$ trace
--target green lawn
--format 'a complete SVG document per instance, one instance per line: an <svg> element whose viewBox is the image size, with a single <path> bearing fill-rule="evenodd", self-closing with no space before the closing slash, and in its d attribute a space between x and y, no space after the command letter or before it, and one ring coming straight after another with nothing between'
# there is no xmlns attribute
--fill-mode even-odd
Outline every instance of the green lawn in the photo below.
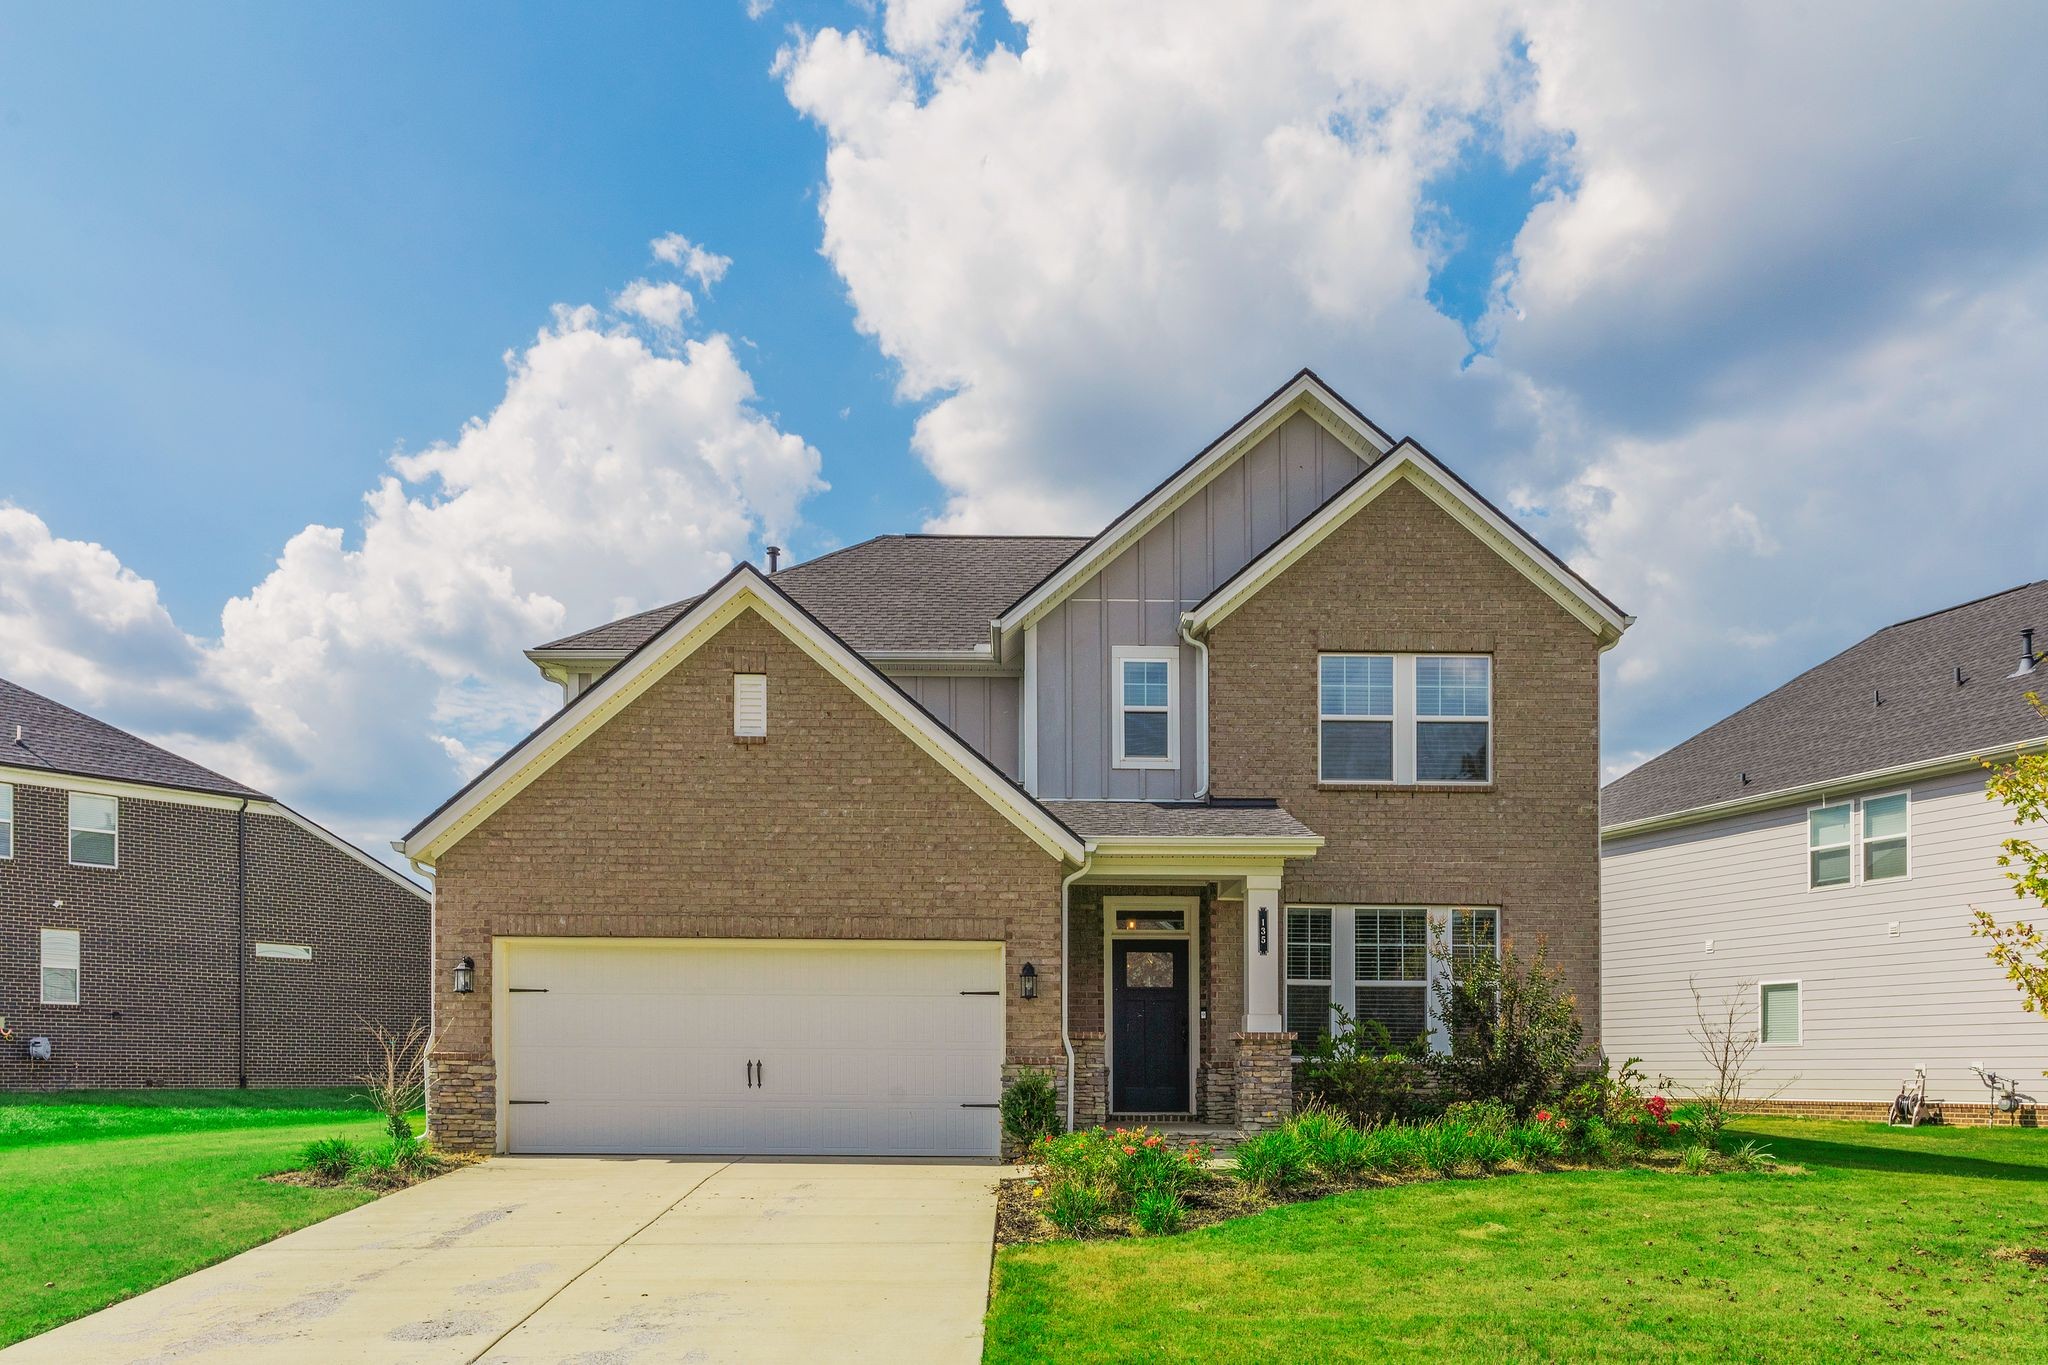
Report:
<svg viewBox="0 0 2048 1365"><path fill-rule="evenodd" d="M1693 1177L1646 1171L1575 1172L1408 1185L1299 1204L1168 1239L1008 1247L999 1254L987 1336L986 1361L1534 1360L2020 1360L2048 1351L2048 1269L1990 1255L1998 1247L2048 1248L2048 1131L1929 1128L1907 1133L1875 1124L1753 1119L1740 1129L1809 1174Z"/></svg>
<svg viewBox="0 0 2048 1365"><path fill-rule="evenodd" d="M0 1095L0 1347L26 1337L373 1198L363 1190L301 1188L264 1183L258 1176L293 1165L298 1149L310 1139L340 1133L368 1142L381 1137L381 1124L360 1104L339 1091L232 1091L77 1092L59 1095Z"/></svg>

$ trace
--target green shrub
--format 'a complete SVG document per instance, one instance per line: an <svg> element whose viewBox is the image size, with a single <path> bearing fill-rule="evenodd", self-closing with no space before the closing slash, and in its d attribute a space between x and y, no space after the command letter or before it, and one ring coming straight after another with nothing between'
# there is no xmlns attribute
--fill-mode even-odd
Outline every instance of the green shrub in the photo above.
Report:
<svg viewBox="0 0 2048 1365"><path fill-rule="evenodd" d="M300 1168L322 1179L339 1182L349 1177L364 1162L364 1153L356 1143L344 1137L330 1137L309 1142L301 1151Z"/></svg>
<svg viewBox="0 0 2048 1365"><path fill-rule="evenodd" d="M1507 1138L1517 1161L1528 1166L1555 1160L1563 1154L1565 1147L1564 1120L1540 1117L1514 1127L1508 1132Z"/></svg>
<svg viewBox="0 0 2048 1365"><path fill-rule="evenodd" d="M1574 993L1566 985L1562 969L1551 967L1543 943L1526 966L1507 942L1496 953L1455 961L1447 941L1438 935L1430 949L1443 967L1433 988L1438 1014L1449 1022L1452 1044L1449 1052L1432 1059L1441 1088L1453 1099L1498 1101L1519 1116L1562 1099L1586 1064L1586 1049Z"/></svg>
<svg viewBox="0 0 2048 1365"><path fill-rule="evenodd" d="M1458 1101L1449 1105L1442 1116L1445 1123L1488 1135L1503 1136L1515 1125L1516 1115L1504 1103L1492 1099Z"/></svg>
<svg viewBox="0 0 2048 1365"><path fill-rule="evenodd" d="M1334 1108L1362 1126L1415 1117L1429 1107L1428 1069L1422 1058L1427 1042L1419 1039L1396 1045L1380 1021L1355 1019L1338 1006L1333 1006L1334 1024L1302 1062L1299 1075L1301 1094L1309 1101Z"/></svg>
<svg viewBox="0 0 2048 1365"><path fill-rule="evenodd" d="M416 1138L409 1138L402 1141L394 1140L391 1145L392 1166L399 1172L412 1179L421 1179L433 1173L436 1161L429 1144Z"/></svg>
<svg viewBox="0 0 2048 1365"><path fill-rule="evenodd" d="M1307 1166L1318 1175L1333 1181L1353 1180L1367 1170L1367 1136L1340 1112L1318 1104L1297 1112L1283 1127L1294 1139Z"/></svg>
<svg viewBox="0 0 2048 1365"><path fill-rule="evenodd" d="M1184 1200L1174 1190L1154 1188L1141 1191L1134 1204L1133 1219L1138 1228L1147 1235L1167 1235L1180 1231L1184 1224L1187 1210Z"/></svg>
<svg viewBox="0 0 2048 1365"><path fill-rule="evenodd" d="M1309 1168L1301 1145L1287 1128L1281 1127L1246 1138L1235 1147L1233 1173L1237 1180L1256 1193L1270 1195L1296 1188L1309 1178Z"/></svg>
<svg viewBox="0 0 2048 1365"><path fill-rule="evenodd" d="M1715 1153L1707 1146L1695 1144L1684 1148L1680 1155L1679 1168L1684 1174L1699 1176L1712 1173L1715 1165Z"/></svg>
<svg viewBox="0 0 2048 1365"><path fill-rule="evenodd" d="M1041 1186L1045 1191L1042 1208L1046 1218L1059 1230L1070 1235L1083 1235L1099 1229L1107 1213L1107 1201L1092 1186L1069 1180Z"/></svg>
<svg viewBox="0 0 2048 1365"><path fill-rule="evenodd" d="M1570 1132L1567 1142L1567 1151L1593 1164L1609 1164L1615 1159L1617 1144L1613 1131L1602 1117L1593 1116L1582 1119Z"/></svg>
<svg viewBox="0 0 2048 1365"><path fill-rule="evenodd" d="M1398 1174L1420 1170L1424 1165L1422 1135L1414 1125L1390 1124L1367 1131L1364 1135L1363 1154L1365 1170L1390 1174Z"/></svg>
<svg viewBox="0 0 2048 1365"><path fill-rule="evenodd" d="M1058 1094L1051 1074L1041 1069L1026 1068L1017 1075L1000 1098L1000 1114L1004 1134L1014 1142L1027 1147L1039 1140L1059 1133L1063 1125Z"/></svg>

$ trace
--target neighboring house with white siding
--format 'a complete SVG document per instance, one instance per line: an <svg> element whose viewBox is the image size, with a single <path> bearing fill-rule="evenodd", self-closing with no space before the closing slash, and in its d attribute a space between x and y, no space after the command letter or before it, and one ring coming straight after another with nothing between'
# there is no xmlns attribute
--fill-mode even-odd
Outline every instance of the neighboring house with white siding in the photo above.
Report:
<svg viewBox="0 0 2048 1365"><path fill-rule="evenodd" d="M2034 646L2035 629L2048 627L2048 580L1890 626L1606 786L1602 795L1602 1010L1609 1055L1641 1057L1648 1072L1691 1085L1704 1081L1693 983L1713 1009L1734 996L1745 1027L1760 1031L1749 1095L1794 1109L1886 1105L1904 1077L1925 1066L1930 1098L1980 1114L1987 1093L1971 1066L2020 1077L2023 1090L2048 1097L2048 1021L2029 1012L1969 929L1973 905L2007 918L2023 911L1997 861L2000 842L2014 832L2010 811L1987 798L1984 764L2048 745L2048 724L2025 699L2028 692L2048 693L2048 659Z"/></svg>

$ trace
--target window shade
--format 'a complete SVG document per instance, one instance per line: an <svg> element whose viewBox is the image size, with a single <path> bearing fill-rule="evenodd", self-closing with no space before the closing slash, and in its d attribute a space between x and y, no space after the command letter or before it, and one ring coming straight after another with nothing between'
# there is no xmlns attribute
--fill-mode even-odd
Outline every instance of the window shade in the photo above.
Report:
<svg viewBox="0 0 2048 1365"><path fill-rule="evenodd" d="M1800 986L1796 983L1777 983L1761 986L1761 1039L1765 1044L1800 1043Z"/></svg>

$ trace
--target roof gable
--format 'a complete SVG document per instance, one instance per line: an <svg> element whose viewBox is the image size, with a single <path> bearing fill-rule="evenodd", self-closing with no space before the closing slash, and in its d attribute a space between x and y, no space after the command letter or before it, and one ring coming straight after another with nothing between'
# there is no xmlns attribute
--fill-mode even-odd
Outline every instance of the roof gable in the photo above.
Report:
<svg viewBox="0 0 2048 1365"><path fill-rule="evenodd" d="M753 567L742 562L686 610L409 832L398 846L407 857L429 865L744 612L756 612L1053 856L1080 863L1085 852L1081 839Z"/></svg>
<svg viewBox="0 0 2048 1365"><path fill-rule="evenodd" d="M1197 634L1211 630L1391 487L1403 482L1414 487L1611 646L1633 620L1417 443L1406 440L1344 487L1193 608L1182 619Z"/></svg>
<svg viewBox="0 0 2048 1365"><path fill-rule="evenodd" d="M1087 544L1011 604L995 621L1000 653L1007 654L1007 641L1040 618L1167 518L1171 512L1297 414L1306 412L1368 463L1394 448L1394 441L1308 369L1302 370L1156 487L1141 498Z"/></svg>

